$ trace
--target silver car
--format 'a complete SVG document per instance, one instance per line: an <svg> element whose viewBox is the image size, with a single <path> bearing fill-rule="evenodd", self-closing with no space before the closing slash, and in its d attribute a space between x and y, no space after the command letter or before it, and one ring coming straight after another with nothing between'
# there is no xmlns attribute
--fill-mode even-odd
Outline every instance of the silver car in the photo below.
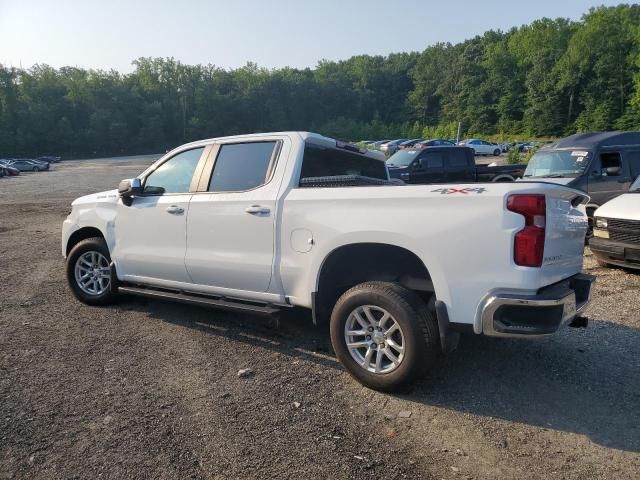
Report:
<svg viewBox="0 0 640 480"><path fill-rule="evenodd" d="M394 153L398 150L399 150L399 145L404 142L408 140L409 139L404 138L403 139L399 139L388 142L384 144L380 147L382 151L386 153L388 155L390 155Z"/></svg>

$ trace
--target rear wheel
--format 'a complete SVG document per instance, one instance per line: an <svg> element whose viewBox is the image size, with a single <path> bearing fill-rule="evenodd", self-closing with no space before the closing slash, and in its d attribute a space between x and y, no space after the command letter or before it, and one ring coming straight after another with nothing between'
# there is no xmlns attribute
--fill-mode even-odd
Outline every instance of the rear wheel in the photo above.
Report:
<svg viewBox="0 0 640 480"><path fill-rule="evenodd" d="M104 239L99 237L84 239L74 246L67 258L67 279L72 291L78 300L90 305L105 305L115 302L116 295L111 290L111 261L108 248Z"/></svg>
<svg viewBox="0 0 640 480"><path fill-rule="evenodd" d="M394 391L410 382L432 366L440 349L439 334L436 320L420 297L413 292L397 284L384 282L368 282L353 287L341 296L333 310L330 323L332 345L340 362L359 382L370 388L385 391Z"/></svg>

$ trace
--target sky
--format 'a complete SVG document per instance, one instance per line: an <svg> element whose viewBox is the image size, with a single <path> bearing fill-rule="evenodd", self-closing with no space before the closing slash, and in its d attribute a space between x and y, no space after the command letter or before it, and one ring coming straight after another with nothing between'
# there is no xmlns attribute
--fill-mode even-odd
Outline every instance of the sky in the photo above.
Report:
<svg viewBox="0 0 640 480"><path fill-rule="evenodd" d="M579 19L590 7L597 5L617 5L620 1L592 0L475 0L394 0L174 0L0 0L0 64L27 68L37 63L45 63L57 68L66 65L88 68L113 69L126 73L133 71L132 60L141 57L172 57L186 64L213 64L225 68L238 68L250 61L268 69L288 66L300 68L315 66L321 59L338 60L360 54L383 55L395 52L420 51L437 42L458 42L489 30L507 30L542 17Z"/></svg>

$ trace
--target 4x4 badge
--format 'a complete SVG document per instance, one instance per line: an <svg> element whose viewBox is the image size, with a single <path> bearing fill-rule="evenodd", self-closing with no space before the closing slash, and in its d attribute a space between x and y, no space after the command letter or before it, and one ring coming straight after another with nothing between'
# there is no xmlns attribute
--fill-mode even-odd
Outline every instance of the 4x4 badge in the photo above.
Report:
<svg viewBox="0 0 640 480"><path fill-rule="evenodd" d="M465 194L472 193L481 194L485 192L487 188L481 187L468 187L466 188L460 188L462 189L454 188L441 188L433 190L432 189L432 193L438 192L444 195L460 193L461 194Z"/></svg>

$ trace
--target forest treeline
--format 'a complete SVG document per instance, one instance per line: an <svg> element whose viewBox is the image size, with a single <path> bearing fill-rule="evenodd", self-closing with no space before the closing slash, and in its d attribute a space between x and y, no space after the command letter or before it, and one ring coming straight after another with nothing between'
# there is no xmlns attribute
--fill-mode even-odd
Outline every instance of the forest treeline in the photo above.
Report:
<svg viewBox="0 0 640 480"><path fill-rule="evenodd" d="M314 69L264 69L250 62L242 68L227 70L211 65L185 65L173 59L141 58L133 62L135 69L131 74L69 67L56 69L40 64L26 70L0 65L0 157L51 154L70 156L126 154L162 151L193 139L242 133L287 130L311 130L347 140L411 137L454 136L458 120L466 134L498 135L514 138L556 136L587 130L640 129L640 5L625 5L593 8L578 21L544 18L505 32L491 31L457 44L439 43L419 52L375 56L361 55L342 61L322 60Z"/></svg>

